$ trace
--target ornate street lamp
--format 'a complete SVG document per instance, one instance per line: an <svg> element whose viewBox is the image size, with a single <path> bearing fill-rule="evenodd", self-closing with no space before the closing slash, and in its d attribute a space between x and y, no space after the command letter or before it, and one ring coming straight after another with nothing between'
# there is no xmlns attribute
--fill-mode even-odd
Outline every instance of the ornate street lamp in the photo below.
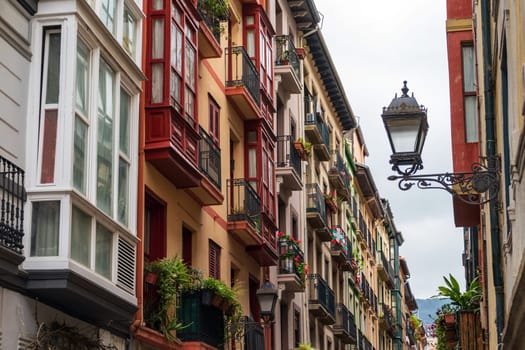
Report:
<svg viewBox="0 0 525 350"><path fill-rule="evenodd" d="M266 279L262 286L256 291L256 295L260 308L260 313L263 319L264 335L264 346L265 350L272 350L272 335L271 324L274 317L274 313L276 302L278 298L278 292L274 285L267 279Z"/></svg>
<svg viewBox="0 0 525 350"><path fill-rule="evenodd" d="M408 96L407 82L405 80L401 97L396 95L388 107L383 108L382 118L389 140L392 151L390 162L393 169L400 175L392 175L387 178L393 181L399 180L398 185L401 190L409 190L414 185L422 189L443 189L467 204L483 204L497 197L499 189L499 157L481 157L479 162L473 163L470 172L444 173L416 175L417 171L423 169L421 154L428 129L427 110L423 105L419 105L413 96ZM484 198L481 194L489 192Z"/></svg>
<svg viewBox="0 0 525 350"><path fill-rule="evenodd" d="M278 296L277 290L271 282L267 279L260 288L256 291L256 295L260 308L260 312L261 316L266 320L264 321L272 320L274 316L274 311L276 303Z"/></svg>

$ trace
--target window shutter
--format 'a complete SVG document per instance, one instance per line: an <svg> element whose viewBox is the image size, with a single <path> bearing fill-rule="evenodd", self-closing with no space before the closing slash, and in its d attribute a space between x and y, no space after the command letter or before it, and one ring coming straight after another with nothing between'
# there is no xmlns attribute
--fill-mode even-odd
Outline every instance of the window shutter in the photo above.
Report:
<svg viewBox="0 0 525 350"><path fill-rule="evenodd" d="M212 277L216 279L220 279L220 250L221 248L214 242L210 240L209 243L209 273L210 277Z"/></svg>

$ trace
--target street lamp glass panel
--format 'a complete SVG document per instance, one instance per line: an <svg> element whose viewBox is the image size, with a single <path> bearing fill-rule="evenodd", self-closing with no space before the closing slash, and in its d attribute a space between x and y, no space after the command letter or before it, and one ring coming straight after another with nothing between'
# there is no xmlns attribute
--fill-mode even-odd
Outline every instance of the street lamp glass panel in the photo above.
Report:
<svg viewBox="0 0 525 350"><path fill-rule="evenodd" d="M385 121L385 125L389 134L391 141L392 150L394 154L401 153L412 153L421 152L418 148L418 136L420 128L420 119L418 118L410 119L392 118Z"/></svg>
<svg viewBox="0 0 525 350"><path fill-rule="evenodd" d="M277 292L272 283L267 281L257 290L256 295L259 303L261 316L268 316L273 319L275 305L278 297Z"/></svg>

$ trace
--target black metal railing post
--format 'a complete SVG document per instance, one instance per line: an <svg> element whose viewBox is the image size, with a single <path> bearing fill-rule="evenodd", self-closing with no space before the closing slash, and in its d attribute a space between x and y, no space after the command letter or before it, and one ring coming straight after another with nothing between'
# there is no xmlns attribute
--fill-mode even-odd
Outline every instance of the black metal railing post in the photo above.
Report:
<svg viewBox="0 0 525 350"><path fill-rule="evenodd" d="M294 141L290 135L282 135L277 137L277 167L292 167L296 172L299 177L301 176L301 158L298 153L294 145Z"/></svg>
<svg viewBox="0 0 525 350"><path fill-rule="evenodd" d="M261 221L261 203L258 195L255 191L250 183L245 179L231 179L227 181L227 194L228 216L228 221L242 221L246 220L250 222L251 225L257 229L260 229Z"/></svg>
<svg viewBox="0 0 525 350"><path fill-rule="evenodd" d="M320 215L325 225L326 225L327 221L326 210L326 206L324 198L322 193L317 183L306 184L307 196L307 203L306 205L307 211L317 211Z"/></svg>

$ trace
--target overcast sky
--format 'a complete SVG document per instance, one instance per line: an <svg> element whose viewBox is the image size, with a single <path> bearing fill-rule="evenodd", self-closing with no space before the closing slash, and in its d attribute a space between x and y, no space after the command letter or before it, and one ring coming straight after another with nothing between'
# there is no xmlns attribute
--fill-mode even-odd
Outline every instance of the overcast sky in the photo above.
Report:
<svg viewBox="0 0 525 350"><path fill-rule="evenodd" d="M429 130L423 154L424 173L452 171L450 135L450 118L445 24L446 16L446 0L316 0L317 9L323 14L322 32L345 89L350 104L360 123L370 155L365 161L370 167L381 196L390 200L396 226L403 234L405 241L399 253L406 258L411 273L410 284L416 298L427 298L437 293L437 286L443 284L442 276L451 273L460 280L465 281L461 257L463 248L462 230L454 227L451 196L446 191L412 189L408 191L399 190L396 182L387 181L387 177L393 173L388 162L391 152L380 116L383 107L388 106L396 92L400 96L403 79L408 81L409 94L413 93L418 102L428 107Z"/></svg>

